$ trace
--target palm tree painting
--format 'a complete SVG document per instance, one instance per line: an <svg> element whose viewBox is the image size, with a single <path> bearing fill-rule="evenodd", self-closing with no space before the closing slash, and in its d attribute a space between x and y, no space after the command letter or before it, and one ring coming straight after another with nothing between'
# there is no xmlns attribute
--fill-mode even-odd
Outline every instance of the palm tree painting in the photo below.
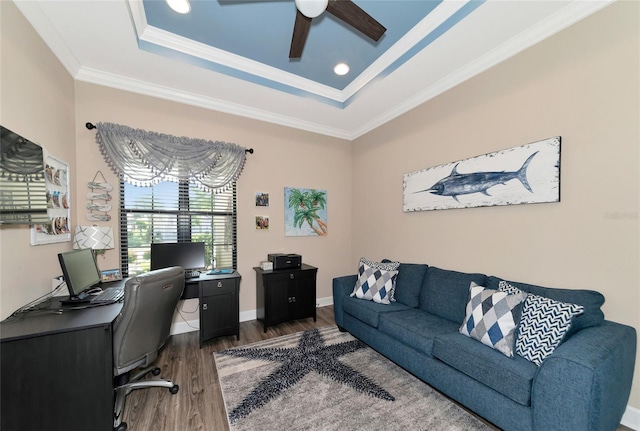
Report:
<svg viewBox="0 0 640 431"><path fill-rule="evenodd" d="M327 192L322 190L285 187L284 193L285 215L285 236L326 236L328 232L327 219Z"/></svg>

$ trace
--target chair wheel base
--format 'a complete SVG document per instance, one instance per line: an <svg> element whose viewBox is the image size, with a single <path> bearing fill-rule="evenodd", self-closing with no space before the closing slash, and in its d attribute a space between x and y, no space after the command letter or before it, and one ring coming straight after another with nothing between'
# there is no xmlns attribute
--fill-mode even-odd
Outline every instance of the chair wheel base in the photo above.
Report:
<svg viewBox="0 0 640 431"><path fill-rule="evenodd" d="M118 426L114 428L114 431L125 431L127 430L127 426L126 422L121 422Z"/></svg>
<svg viewBox="0 0 640 431"><path fill-rule="evenodd" d="M150 372L155 376L158 376L159 375L161 371L160 368L156 367Z"/></svg>
<svg viewBox="0 0 640 431"><path fill-rule="evenodd" d="M179 390L179 385L174 385L173 387L169 388L170 393L172 394L176 394Z"/></svg>

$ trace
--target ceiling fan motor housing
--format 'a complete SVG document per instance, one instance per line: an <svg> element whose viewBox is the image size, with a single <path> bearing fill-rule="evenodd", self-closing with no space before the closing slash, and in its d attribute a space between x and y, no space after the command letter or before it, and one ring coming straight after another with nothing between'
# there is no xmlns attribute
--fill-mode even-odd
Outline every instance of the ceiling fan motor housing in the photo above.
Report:
<svg viewBox="0 0 640 431"><path fill-rule="evenodd" d="M317 17L323 13L326 9L328 5L328 0L295 0L296 7L302 14L309 18L313 18Z"/></svg>

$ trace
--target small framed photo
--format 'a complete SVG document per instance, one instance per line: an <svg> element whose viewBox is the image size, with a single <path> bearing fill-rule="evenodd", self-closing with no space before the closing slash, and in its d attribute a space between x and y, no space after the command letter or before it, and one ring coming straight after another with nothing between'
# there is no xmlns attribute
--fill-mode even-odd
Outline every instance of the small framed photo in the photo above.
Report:
<svg viewBox="0 0 640 431"><path fill-rule="evenodd" d="M110 270L105 270L101 271L101 281L104 282L108 282L120 280L122 279L122 277L120 269L108 269Z"/></svg>
<svg viewBox="0 0 640 431"><path fill-rule="evenodd" d="M255 218L256 230L269 230L269 217L267 216L256 216Z"/></svg>
<svg viewBox="0 0 640 431"><path fill-rule="evenodd" d="M261 192L257 192L255 195L255 206L260 207L268 207L269 205L269 193Z"/></svg>

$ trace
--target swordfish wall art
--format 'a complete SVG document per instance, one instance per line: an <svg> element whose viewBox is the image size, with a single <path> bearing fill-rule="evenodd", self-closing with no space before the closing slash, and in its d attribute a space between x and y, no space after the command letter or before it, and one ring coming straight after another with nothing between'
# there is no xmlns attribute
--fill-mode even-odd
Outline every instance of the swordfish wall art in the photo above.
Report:
<svg viewBox="0 0 640 431"><path fill-rule="evenodd" d="M418 171L405 174L403 183L404 195L403 208L405 212L459 208L551 202L560 202L560 157L561 137L558 136L537 142Z"/></svg>

